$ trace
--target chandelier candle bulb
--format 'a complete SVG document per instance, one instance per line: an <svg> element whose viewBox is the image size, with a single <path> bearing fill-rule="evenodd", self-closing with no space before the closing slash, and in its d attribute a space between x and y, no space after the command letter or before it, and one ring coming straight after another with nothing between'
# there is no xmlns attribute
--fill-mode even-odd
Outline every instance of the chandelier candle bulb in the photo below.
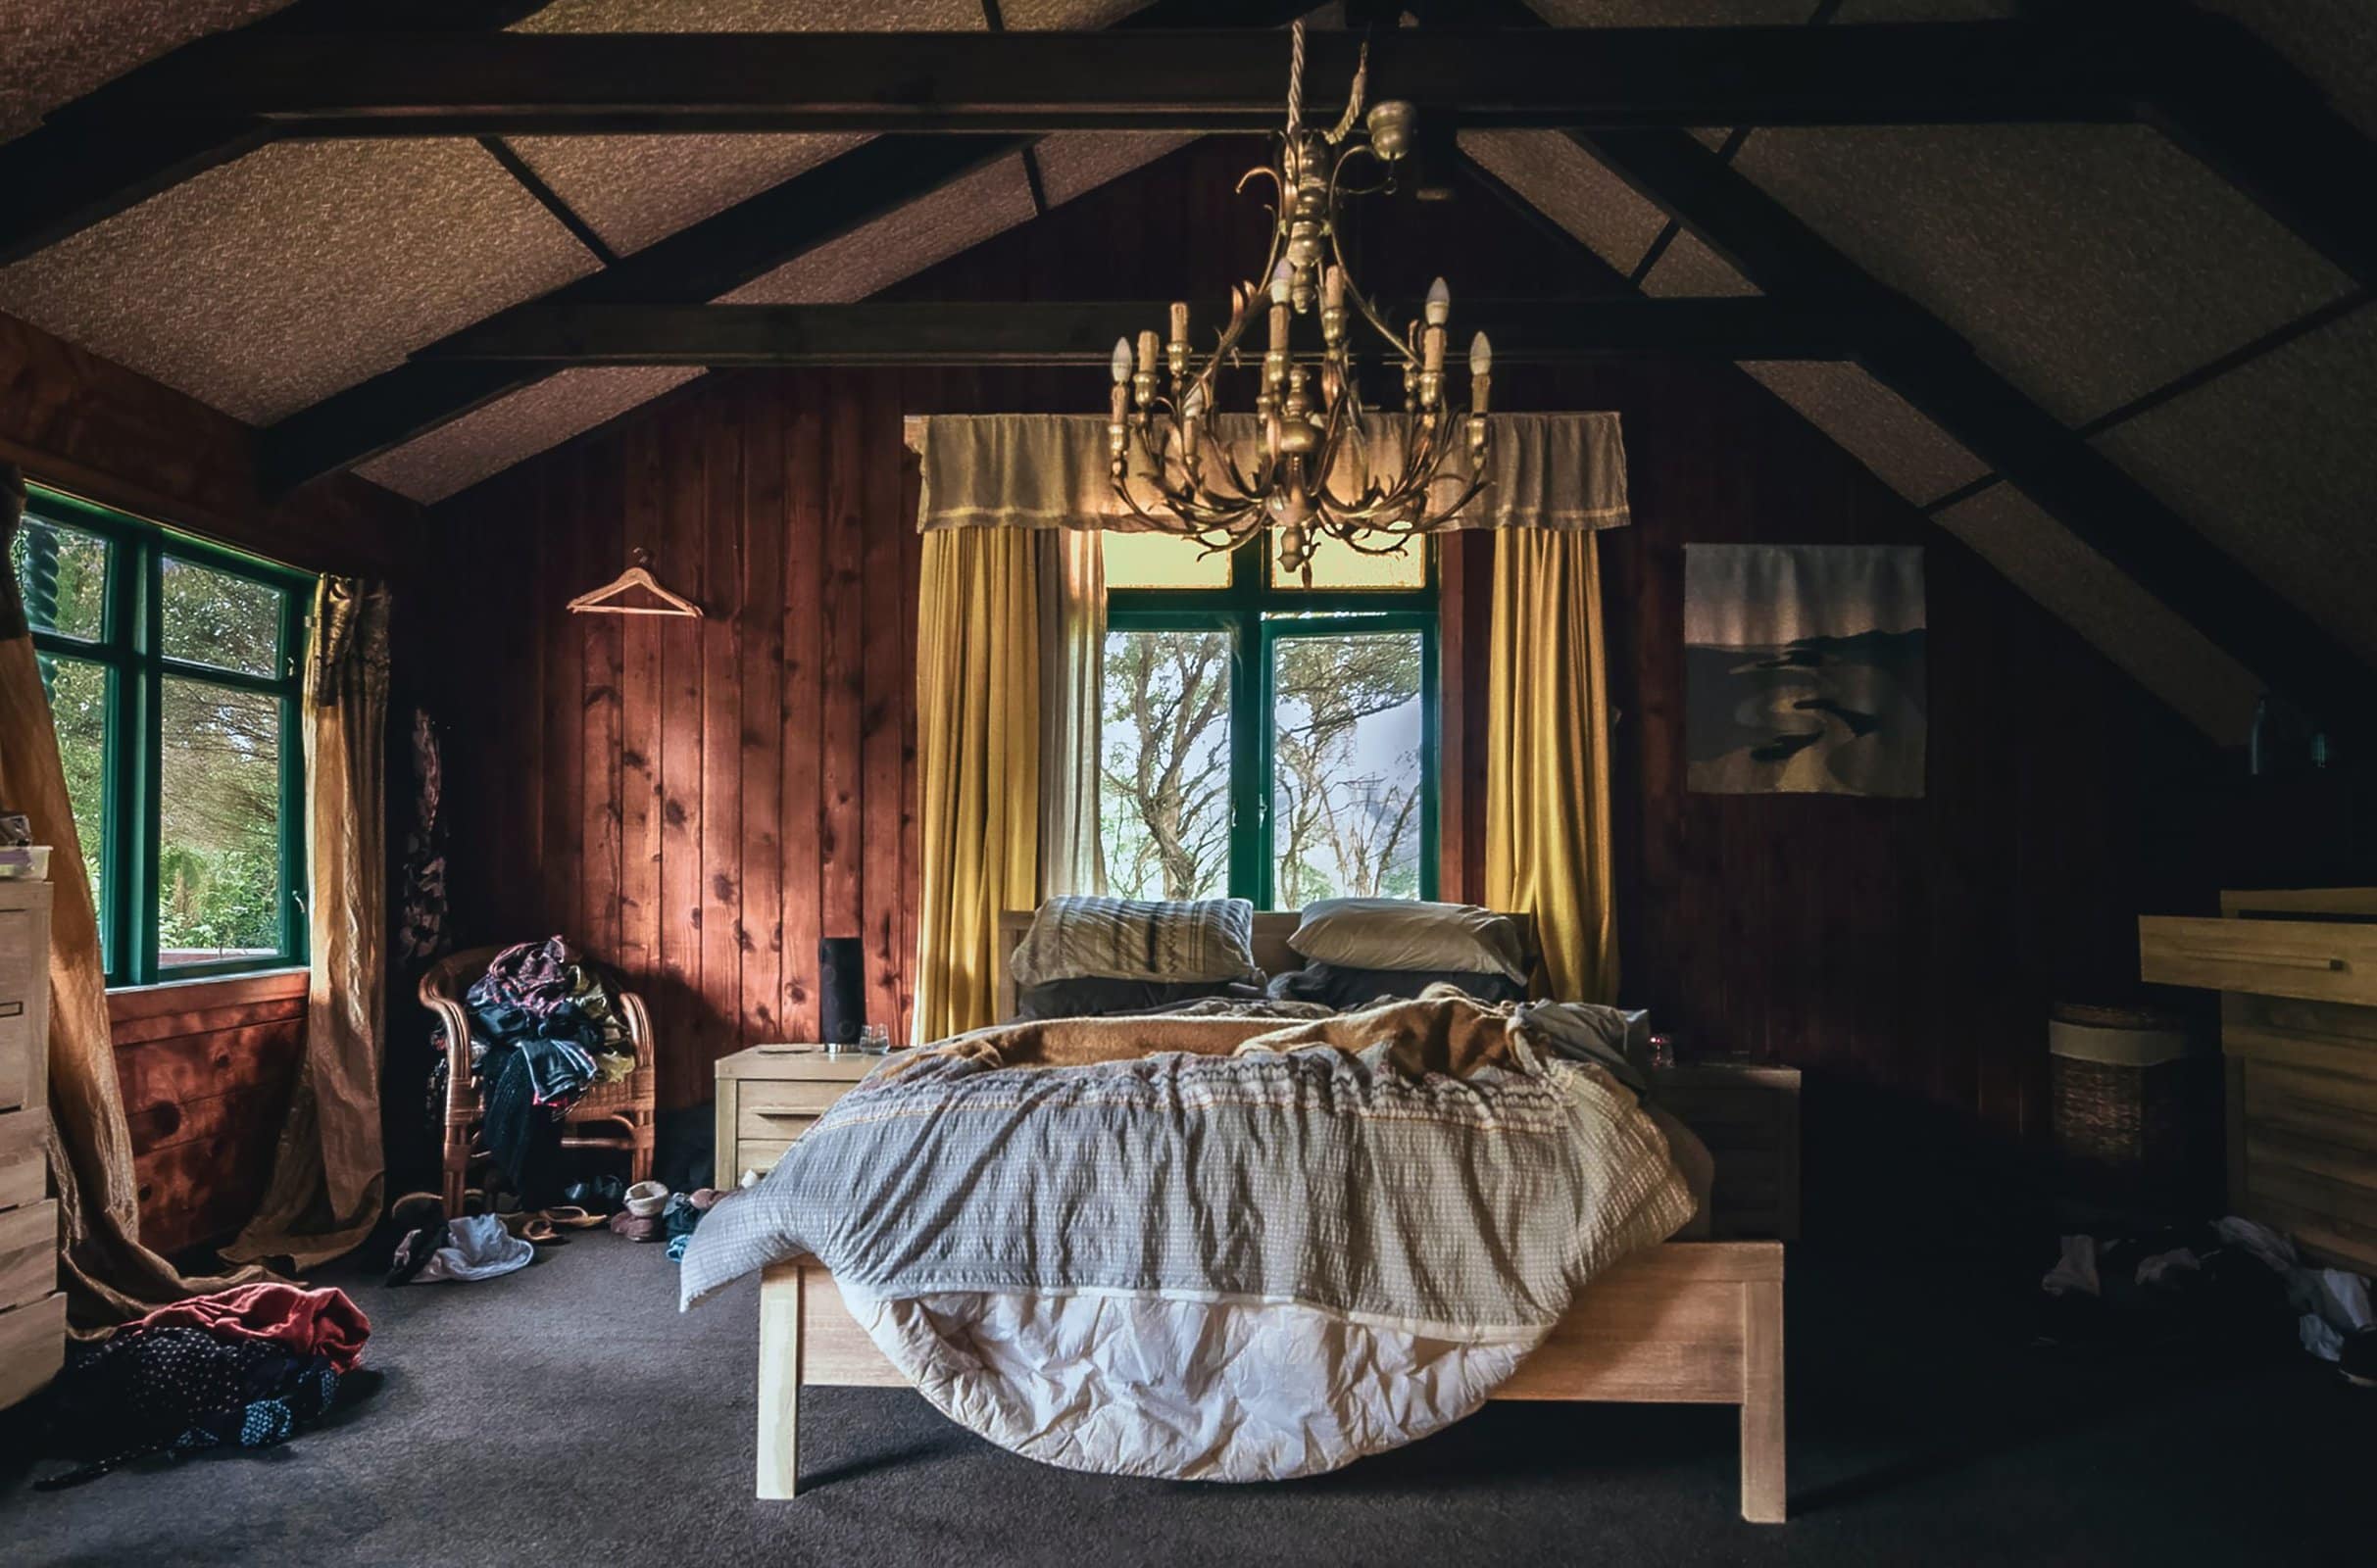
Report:
<svg viewBox="0 0 2377 1568"><path fill-rule="evenodd" d="M1128 381L1132 373L1132 350L1127 338L1118 338L1110 361L1113 381L1119 387Z"/></svg>
<svg viewBox="0 0 2377 1568"><path fill-rule="evenodd" d="M1269 280L1269 296L1275 306L1286 306L1291 298L1294 273L1290 264L1283 259L1276 265Z"/></svg>
<svg viewBox="0 0 2377 1568"><path fill-rule="evenodd" d="M1444 278L1439 276L1432 283L1425 296L1424 313L1426 322L1432 327L1443 327L1449 319L1451 297L1449 288Z"/></svg>

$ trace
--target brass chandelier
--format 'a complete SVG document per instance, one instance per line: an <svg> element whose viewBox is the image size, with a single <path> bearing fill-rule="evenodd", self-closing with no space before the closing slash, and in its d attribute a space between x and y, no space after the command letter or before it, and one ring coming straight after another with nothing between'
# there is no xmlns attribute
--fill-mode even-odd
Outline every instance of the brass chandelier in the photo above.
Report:
<svg viewBox="0 0 2377 1568"><path fill-rule="evenodd" d="M1150 329L1114 345L1109 434L1110 470L1115 494L1132 514L1157 531L1199 538L1210 552L1233 549L1266 527L1278 529L1277 564L1288 571L1304 571L1319 535L1366 554L1400 553L1410 535L1439 529L1485 487L1491 435L1486 418L1492 349L1481 331L1469 345L1470 405L1464 416L1448 409L1444 362L1451 299L1442 277L1429 288L1420 318L1398 334L1353 282L1339 240L1344 201L1387 186L1353 186L1347 177L1360 159L1372 160L1388 175L1411 147L1416 111L1408 101L1382 101L1362 114L1367 73L1364 44L1345 112L1326 133L1303 125L1304 24L1294 24L1285 125L1272 163L1249 170L1237 187L1266 176L1276 189L1275 225L1262 279L1232 288L1230 319L1212 354L1192 362L1186 303L1171 304L1167 341ZM1260 316L1267 317L1268 346L1263 356L1251 438L1222 440L1213 424L1220 372L1245 363L1239 346ZM1404 404L1399 419L1370 418L1360 392L1352 331L1359 320L1375 334L1382 363L1401 371ZM1311 316L1318 304L1318 352L1292 344L1293 317ZM1459 481L1455 499L1431 505L1439 480ZM1461 439L1464 432L1468 470L1448 469ZM1400 434L1400 452L1372 452L1389 432Z"/></svg>

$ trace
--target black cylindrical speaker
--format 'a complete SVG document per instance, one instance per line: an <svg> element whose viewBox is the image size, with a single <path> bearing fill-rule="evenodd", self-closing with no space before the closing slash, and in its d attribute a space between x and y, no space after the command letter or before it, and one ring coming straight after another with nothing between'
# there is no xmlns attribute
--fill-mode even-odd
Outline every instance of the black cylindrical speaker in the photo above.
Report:
<svg viewBox="0 0 2377 1568"><path fill-rule="evenodd" d="M857 1043L866 1020L864 998L864 963L862 940L853 936L821 939L819 946L820 1043L847 1044Z"/></svg>

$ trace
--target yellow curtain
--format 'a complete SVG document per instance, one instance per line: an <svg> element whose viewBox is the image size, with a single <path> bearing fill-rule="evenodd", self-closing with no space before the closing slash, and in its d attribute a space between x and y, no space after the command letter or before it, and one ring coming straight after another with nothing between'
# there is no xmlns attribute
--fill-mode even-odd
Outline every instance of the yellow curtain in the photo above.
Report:
<svg viewBox="0 0 2377 1568"><path fill-rule="evenodd" d="M918 1040L929 1041L995 1022L997 924L1001 911L1034 906L1040 805L1040 644L1035 532L1018 528L964 528L933 531L922 539L917 640L917 713L921 870L916 1015Z"/></svg>
<svg viewBox="0 0 2377 1568"><path fill-rule="evenodd" d="M1484 896L1490 907L1535 915L1548 993L1557 1000L1609 1002L1615 998L1618 970L1613 904L1606 691L1595 533L1512 527L1497 531L1490 645Z"/></svg>
<svg viewBox="0 0 2377 1568"><path fill-rule="evenodd" d="M137 1177L110 1030L94 902L48 706L8 549L22 516L26 492L19 469L0 464L0 802L29 817L35 842L52 846L53 902L48 1055L50 1125L47 1158L61 1212L61 1281L67 1291L70 1328L78 1335L99 1333L181 1297L218 1290L261 1276L259 1269L220 1278L186 1278L138 1240Z"/></svg>
<svg viewBox="0 0 2377 1568"><path fill-rule="evenodd" d="M364 1242L381 1213L384 1173L379 1099L387 913L384 892L384 740L388 672L388 592L348 578L324 576L317 588L305 672L303 710L307 770L311 965L305 1054L275 1152L273 1173L259 1210L224 1254L237 1260L289 1259L301 1270L342 1254Z"/></svg>

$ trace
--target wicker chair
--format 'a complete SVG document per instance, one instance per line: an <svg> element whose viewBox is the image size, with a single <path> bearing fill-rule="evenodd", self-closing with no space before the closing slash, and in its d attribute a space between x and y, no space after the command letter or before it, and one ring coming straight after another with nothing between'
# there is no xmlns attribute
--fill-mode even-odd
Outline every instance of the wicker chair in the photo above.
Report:
<svg viewBox="0 0 2377 1568"><path fill-rule="evenodd" d="M485 947L449 954L422 975L418 988L419 1001L436 1016L445 1033L448 1068L443 1139L443 1196L449 1214L462 1214L470 1164L489 1157L479 1138L482 1121L478 1086L470 1067L469 1020L463 998L502 949ZM626 1024L637 1065L626 1080L594 1086L569 1113L562 1142L563 1148L615 1150L626 1153L630 1183L650 1179L655 1148L656 1079L650 1015L639 996L622 991L615 998Z"/></svg>

